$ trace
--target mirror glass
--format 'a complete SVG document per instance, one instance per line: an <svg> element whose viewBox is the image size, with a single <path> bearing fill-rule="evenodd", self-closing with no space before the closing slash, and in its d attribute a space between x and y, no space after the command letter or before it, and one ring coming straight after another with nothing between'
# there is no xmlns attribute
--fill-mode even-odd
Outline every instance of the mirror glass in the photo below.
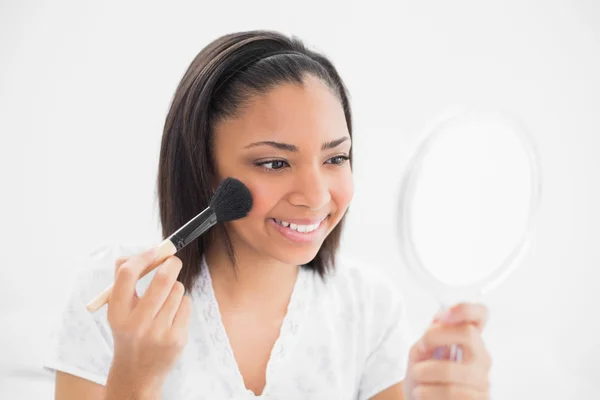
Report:
<svg viewBox="0 0 600 400"><path fill-rule="evenodd" d="M537 154L532 139L519 121L505 113L461 108L443 113L425 129L405 172L400 194L399 227L402 254L411 272L444 303L462 294L467 299L476 298L501 282L518 264L527 247L533 219L540 198L540 171Z"/></svg>

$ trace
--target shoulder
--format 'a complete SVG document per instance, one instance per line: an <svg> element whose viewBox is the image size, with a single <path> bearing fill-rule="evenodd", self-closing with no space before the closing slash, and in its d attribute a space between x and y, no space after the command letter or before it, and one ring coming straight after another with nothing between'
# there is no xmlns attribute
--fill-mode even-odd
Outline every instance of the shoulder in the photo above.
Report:
<svg viewBox="0 0 600 400"><path fill-rule="evenodd" d="M355 321L353 332L348 329L342 335L352 336L356 351L360 373L357 399L371 399L383 390L400 382L405 378L408 361L408 321L400 279L388 268L368 261L340 259L337 269L332 275L330 286L334 292L343 287L349 293L345 298L345 303L339 308L352 310L343 317Z"/></svg>
<svg viewBox="0 0 600 400"><path fill-rule="evenodd" d="M340 258L336 264L335 270L331 271L325 278L324 284L326 290L336 291L360 300L365 304L374 307L388 307L402 302L401 289L398 279L391 274L389 270L380 265L364 260L344 258Z"/></svg>
<svg viewBox="0 0 600 400"><path fill-rule="evenodd" d="M400 281L387 269L371 262L355 259L339 258L336 264L336 268L325 276L317 285L317 297L321 299L319 305L332 310L341 318L349 322L353 322L357 328L366 330L365 334L376 340L386 331L392 327L405 322L406 312Z"/></svg>

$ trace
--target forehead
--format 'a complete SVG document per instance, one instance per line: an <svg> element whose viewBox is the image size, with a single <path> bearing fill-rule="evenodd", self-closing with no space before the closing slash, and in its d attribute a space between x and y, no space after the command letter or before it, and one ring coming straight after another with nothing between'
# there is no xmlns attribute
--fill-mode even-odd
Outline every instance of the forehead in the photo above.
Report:
<svg viewBox="0 0 600 400"><path fill-rule="evenodd" d="M236 117L227 119L219 123L215 128L215 144L242 145L263 140L273 140L301 145L303 143L318 142L319 147L322 141L336 139L349 134L341 102L331 89L318 78L309 76L304 79L304 84L282 84L263 94L254 97Z"/></svg>

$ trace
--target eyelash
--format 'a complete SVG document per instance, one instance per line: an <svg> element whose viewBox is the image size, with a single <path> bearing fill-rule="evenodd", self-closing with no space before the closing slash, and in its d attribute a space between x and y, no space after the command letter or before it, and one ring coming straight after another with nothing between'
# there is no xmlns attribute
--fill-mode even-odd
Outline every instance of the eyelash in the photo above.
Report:
<svg viewBox="0 0 600 400"><path fill-rule="evenodd" d="M268 164L272 163L279 162L287 164L288 167L289 165L288 161L277 159L272 159L274 160L269 160L258 162L255 163L255 165L260 167L265 170L269 172L276 172L281 170L285 168L286 167L276 168L266 168L265 165ZM329 161L335 159L341 159L342 161L336 164L331 164L338 167L343 166L346 162L350 160L350 157L345 155L339 155L331 158L326 161Z"/></svg>

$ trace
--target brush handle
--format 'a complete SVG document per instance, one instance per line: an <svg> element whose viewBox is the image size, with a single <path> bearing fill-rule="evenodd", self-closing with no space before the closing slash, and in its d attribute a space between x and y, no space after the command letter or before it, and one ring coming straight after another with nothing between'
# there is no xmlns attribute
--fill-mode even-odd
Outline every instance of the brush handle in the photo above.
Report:
<svg viewBox="0 0 600 400"><path fill-rule="evenodd" d="M157 252L157 259L145 269L141 274L139 278L140 279L155 269L167 258L173 255L177 252L177 248L169 238L159 244L156 248ZM86 309L90 312L94 312L101 308L103 305L107 304L113 289L114 282L112 283L95 298L87 304Z"/></svg>

